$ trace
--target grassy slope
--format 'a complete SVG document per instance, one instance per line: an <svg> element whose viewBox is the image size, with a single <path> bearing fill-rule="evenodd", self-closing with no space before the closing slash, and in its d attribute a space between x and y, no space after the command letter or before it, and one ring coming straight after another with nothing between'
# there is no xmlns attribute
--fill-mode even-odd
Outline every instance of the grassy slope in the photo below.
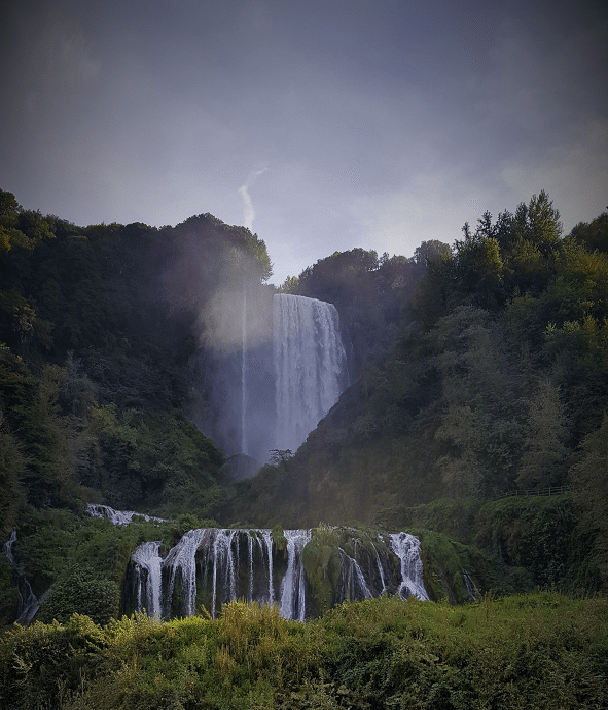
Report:
<svg viewBox="0 0 608 710"><path fill-rule="evenodd" d="M462 607L386 598L342 605L315 621L301 623L282 620L277 609L234 602L225 607L222 617L214 622L199 616L162 623L141 615L112 622L102 629L85 617L74 616L65 626L36 624L28 629L17 628L0 638L0 706L15 708L49 707L76 710L179 708L367 708L583 708L605 708L608 671L608 606L606 598L574 599L551 593L495 599L490 594L476 604Z"/></svg>

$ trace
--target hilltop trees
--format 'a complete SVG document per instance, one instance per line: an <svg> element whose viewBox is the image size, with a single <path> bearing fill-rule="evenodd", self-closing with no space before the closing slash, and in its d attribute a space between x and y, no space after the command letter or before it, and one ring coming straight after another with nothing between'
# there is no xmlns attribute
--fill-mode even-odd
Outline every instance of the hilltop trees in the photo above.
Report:
<svg viewBox="0 0 608 710"><path fill-rule="evenodd" d="M589 460L585 449L608 409L608 285L606 214L563 237L559 214L544 191L510 213L504 210L496 220L486 211L473 229L468 224L452 247L431 241L421 245L413 260L377 260L375 254L358 253L336 254L305 271L298 280L297 291L334 300L349 331L372 336L382 333L383 349L361 365L358 378L290 462L290 471L277 491L297 490L303 507L277 495L273 515L280 520L282 511L296 517L295 524L351 520L366 524L389 520L399 526L405 508L444 496L489 499L515 491L569 485L585 499L593 488L600 501L608 496L606 482L596 478L591 488L584 481L579 459ZM382 279L390 267L398 269L397 279ZM396 284L410 283L402 292ZM351 305L360 299L360 310ZM374 350L361 348L369 356Z"/></svg>
<svg viewBox="0 0 608 710"><path fill-rule="evenodd" d="M77 226L59 218L22 209L11 193L0 191L0 418L2 499L0 528L6 536L24 507L81 507L85 498L98 497L117 507L147 506L177 514L189 506L206 516L221 495L217 476L224 457L184 416L190 404L191 378L189 360L196 349L200 311L214 290L224 285L222 279L236 268L258 283L270 277L272 266L263 241L243 227L230 227L210 215L194 216L178 227L157 229L141 223ZM182 267L179 284L170 269L193 261L204 269L188 280Z"/></svg>

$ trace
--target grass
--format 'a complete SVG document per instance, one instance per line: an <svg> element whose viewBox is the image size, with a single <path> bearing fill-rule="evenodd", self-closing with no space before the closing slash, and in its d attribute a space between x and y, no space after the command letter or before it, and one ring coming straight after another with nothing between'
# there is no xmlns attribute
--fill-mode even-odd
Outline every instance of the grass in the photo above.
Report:
<svg viewBox="0 0 608 710"><path fill-rule="evenodd" d="M469 710L493 708L604 708L608 691L608 600L603 597L576 599L551 592L497 598L489 594L475 604L455 606L389 597L339 605L316 620L303 623L282 619L277 608L231 601L216 621L200 616L163 622L138 614L100 627L86 617L75 615L66 625L37 623L28 628L17 627L0 637L0 707L106 710L117 708L129 710L221 708L225 710L245 708L443 708Z"/></svg>

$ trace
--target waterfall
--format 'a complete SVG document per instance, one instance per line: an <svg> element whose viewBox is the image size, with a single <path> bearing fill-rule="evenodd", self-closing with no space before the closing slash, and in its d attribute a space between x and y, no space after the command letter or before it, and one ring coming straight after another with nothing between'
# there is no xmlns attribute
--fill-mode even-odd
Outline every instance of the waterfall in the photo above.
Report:
<svg viewBox="0 0 608 710"><path fill-rule="evenodd" d="M189 530L180 541L168 554L163 566L171 569L168 599L168 605L164 606L170 611L178 570L180 573L186 615L190 616L194 613L196 589L196 583L195 554L210 531L206 529Z"/></svg>
<svg viewBox="0 0 608 710"><path fill-rule="evenodd" d="M280 609L282 617L304 621L306 612L306 590L304 569L302 563L302 551L311 538L311 530L285 530L284 534L287 541L287 550L288 556L286 573L281 586Z"/></svg>
<svg viewBox="0 0 608 710"><path fill-rule="evenodd" d="M343 565L344 588L342 593L345 599L356 600L361 594L364 599L370 599L372 595L366 582L360 566L355 558L350 556L340 547L338 547L342 559Z"/></svg>
<svg viewBox="0 0 608 710"><path fill-rule="evenodd" d="M463 577L466 589L472 601L477 601L479 597L479 593L471 576L467 570L463 568Z"/></svg>
<svg viewBox="0 0 608 710"><path fill-rule="evenodd" d="M49 589L45 591L39 600L35 595L28 580L21 574L16 566L12 551L12 547L17 538L16 530L12 530L10 537L4 544L4 553L8 562L13 568L13 577L18 587L18 592L15 623L27 625L31 623L37 612L40 604L47 596Z"/></svg>
<svg viewBox="0 0 608 710"><path fill-rule="evenodd" d="M134 515L143 517L146 522L168 522L164 519L132 511L115 510L109 506L98 504L87 504L86 510L86 514L97 518L108 518L114 526L125 526L130 524L133 520Z"/></svg>
<svg viewBox="0 0 608 710"><path fill-rule="evenodd" d="M312 298L287 294L276 294L274 298L273 315L273 338L276 387L277 429L276 445L278 449L295 451L304 441L337 400L344 388L347 378L345 350L340 336L338 314L333 305Z"/></svg>
<svg viewBox="0 0 608 710"><path fill-rule="evenodd" d="M127 585L132 591L129 598L139 612L145 607L151 615L162 613L166 618L176 614L191 616L201 602L209 609L213 619L221 610L222 605L232 600L242 599L263 604L277 604L282 617L302 621L314 612L314 599L311 608L307 608L309 587L303 562L303 550L312 538L313 530L285 530L286 551L276 548L270 530L214 529L192 530L187 532L163 560L159 554L159 542L143 543L133 554ZM342 567L333 595L333 604L378 597L384 593L397 594L404 598L412 594L423 600L429 600L423 584L423 572L419 539L402 532L393 535L371 536L363 532L345 528L337 528L335 553ZM275 576L278 590L275 594Z"/></svg>
<svg viewBox="0 0 608 710"><path fill-rule="evenodd" d="M274 603L273 568L273 542L271 530L262 530L262 536L266 545L268 557L269 590L269 603L272 604Z"/></svg>
<svg viewBox="0 0 608 710"><path fill-rule="evenodd" d="M132 559L136 565L137 604L140 610L146 609L148 615L153 616L162 615L161 595L162 591L162 569L163 561L159 554L160 541L143 543L133 552Z"/></svg>
<svg viewBox="0 0 608 710"><path fill-rule="evenodd" d="M12 546L16 539L16 532L17 531L13 530L10 535L9 539L4 545L4 553L7 559L12 566L14 563L14 559L12 553Z"/></svg>
<svg viewBox="0 0 608 710"><path fill-rule="evenodd" d="M215 619L215 614L217 601L218 583L218 572L220 579L220 602L225 602L237 598L236 582L237 566L235 559L238 561L238 537L237 544L236 557L232 549L232 543L237 533L236 529L229 531L220 531L215 537L213 548L213 562L212 615Z"/></svg>
<svg viewBox="0 0 608 710"><path fill-rule="evenodd" d="M401 583L398 591L401 598L406 598L411 594L422 600L429 600L423 582L423 565L420 556L420 543L419 539L404 532L393 534L390 535L391 547L400 560L401 566Z"/></svg>
<svg viewBox="0 0 608 710"><path fill-rule="evenodd" d="M376 559L380 577L382 586L381 595L386 591L387 587L386 582L386 578L379 551L375 548L376 552Z"/></svg>
<svg viewBox="0 0 608 710"><path fill-rule="evenodd" d="M247 447L247 288L245 279L243 286L242 328L241 339L242 337L241 360L241 453L248 454Z"/></svg>

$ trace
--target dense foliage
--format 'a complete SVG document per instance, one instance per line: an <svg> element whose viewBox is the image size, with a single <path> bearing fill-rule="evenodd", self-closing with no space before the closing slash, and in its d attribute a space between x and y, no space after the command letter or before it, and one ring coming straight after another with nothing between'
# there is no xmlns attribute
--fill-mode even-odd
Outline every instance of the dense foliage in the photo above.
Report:
<svg viewBox="0 0 608 710"><path fill-rule="evenodd" d="M193 217L177 227L156 229L142 224L77 226L60 219L20 208L12 194L0 190L0 483L2 490L0 529L7 535L25 508L80 507L85 499L101 500L117 507L138 507L171 515L192 510L205 516L220 495L217 476L224 457L185 417L191 404L192 376L190 362L209 325L203 309L227 278L247 274L247 278L268 279L272 269L263 242L242 227L229 227L210 215Z"/></svg>
<svg viewBox="0 0 608 710"><path fill-rule="evenodd" d="M475 573L481 587L503 594L554 585L570 593L608 589L608 213L563 235L559 215L544 192L494 220L488 212L451 247L438 241L423 242L412 259L356 249L331 255L284 283L281 289L330 301L338 308L351 364L351 386L297 453L282 452L253 479L228 483L224 454L204 433L217 414L210 396L222 399L224 382L214 389L214 357L233 357L241 342L241 299L248 294L251 312L271 297L272 287L262 286L272 269L263 240L204 213L173 227L153 228L144 224L79 226L20 207L11 193L0 193L0 528L5 541L16 530L11 561L0 558L0 624L11 622L28 589L38 596L51 589L38 614L69 626L37 626L39 636L70 634L70 625L92 628L87 620L69 621L75 611L103 624L120 614L120 596L131 551L143 540L161 539L170 547L189 528L215 524L279 528L321 526L307 555L319 613L330 607L327 580L332 574L332 558L323 535L332 536L330 525L356 524L385 530L408 529L421 537L429 590L434 599L464 602L463 567ZM344 681L352 671L317 660L313 671L296 671L297 682L274 688L258 677L240 686L240 665L225 642L213 651L230 683L264 702L297 708L297 703L375 705L357 684ZM157 514L175 521L161 526L140 522L123 530L83 515L86 501ZM101 685L65 685L64 707L93 703ZM164 626L141 620L109 623L115 631L123 622L126 634L173 633L180 624ZM269 619L291 644L312 643L304 627ZM561 496L503 498L515 492L542 492L549 488L568 491ZM106 666L121 694L123 665ZM381 697L398 707L400 689ZM460 687L444 707L460 707ZM218 355L215 343L223 342L227 349Z"/></svg>
<svg viewBox="0 0 608 710"><path fill-rule="evenodd" d="M215 621L199 616L162 623L141 615L112 621L102 629L87 617L75 615L64 625L37 623L27 629L17 627L0 637L0 703L2 707L77 710L178 708L259 709L338 708L427 708L453 710L495 707L576 709L605 707L608 672L608 607L605 599L573 600L551 592L537 595L495 599L490 595L466 608L387 598L340 605L319 619L305 624L281 619L277 608L233 602L225 606L221 618Z"/></svg>
<svg viewBox="0 0 608 710"><path fill-rule="evenodd" d="M394 529L409 525L406 509L440 498L471 497L482 502L512 493L564 487L572 490L574 504L567 516L578 534L594 540L593 564L602 571L602 585L607 585L606 513L608 504L608 460L605 449L608 403L608 219L606 213L563 238L559 214L543 191L511 214L483 215L474 231L467 224L452 248L436 243L422 245L415 260L399 264L404 274L414 273L422 261L427 268L413 295L401 303L393 345L365 362L357 379L293 458L262 470L257 479L238 483L227 497L226 516L262 525L277 518L308 527L318 522L392 525ZM348 310L341 298L349 302L360 284L362 294L379 285L382 268L374 254L355 251L325 259L286 285L292 290L304 290L312 296L334 295L337 307ZM368 297L363 313L387 301Z"/></svg>
<svg viewBox="0 0 608 710"><path fill-rule="evenodd" d="M16 528L18 538L12 550L16 566L11 569L4 555L0 561L2 588L0 624L15 618L18 593L23 599L26 580L39 596L57 581L49 608L61 609L60 588L77 588L86 558L77 550L75 529L92 529L82 517L86 502L98 502L124 509L136 509L174 519L184 513L208 519L223 496L221 468L226 456L192 424L194 355L207 348L207 333L214 323L208 305L230 279L260 283L272 274L264 243L245 228L228 226L209 214L192 217L176 227L153 228L141 223L77 226L60 218L21 208L12 194L0 190L0 534L5 541ZM123 563L116 569L92 569L97 599L109 599L105 609L117 613ZM98 535L100 557L112 556L115 542ZM126 559L139 541L124 533ZM71 612L90 613L85 603L72 602ZM61 556L74 566L69 575L59 562Z"/></svg>

